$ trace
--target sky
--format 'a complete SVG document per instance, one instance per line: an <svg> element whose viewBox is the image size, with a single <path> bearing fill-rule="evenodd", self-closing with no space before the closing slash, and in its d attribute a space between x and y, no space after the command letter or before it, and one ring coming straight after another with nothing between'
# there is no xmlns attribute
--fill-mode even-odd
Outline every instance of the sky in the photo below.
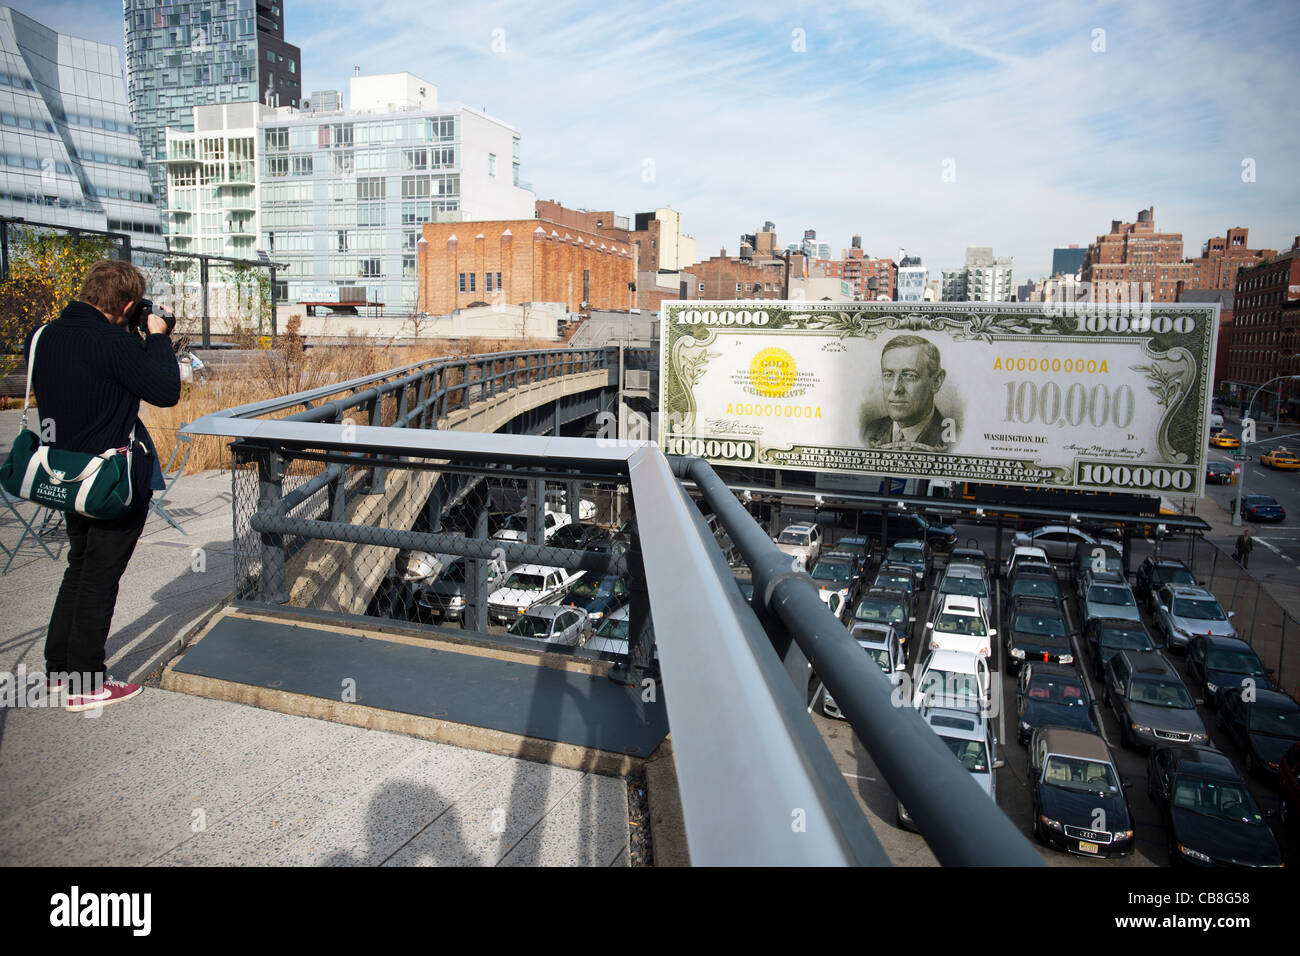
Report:
<svg viewBox="0 0 1300 956"><path fill-rule="evenodd" d="M302 48L303 91L346 90L355 65L364 73L409 71L438 86L440 101L479 107L517 127L521 136L521 175L542 199L629 216L664 205L678 210L702 257L738 250L739 236L773 220L780 244L798 241L809 227L838 254L858 232L870 256L920 255L932 273L962 265L966 246L991 246L997 256L1014 256L1016 281L1049 273L1053 247L1087 243L1151 205L1159 230L1183 233L1185 257L1198 255L1203 241L1235 225L1250 228L1250 246L1287 250L1300 231L1300 106L1295 97L1300 71L1300 5L1291 0L1235 5L1219 2L937 3L860 0L744 4L583 2L438 4L377 0L361 5L330 0L284 0L287 40ZM12 5L53 29L123 46L121 3L44 0Z"/></svg>

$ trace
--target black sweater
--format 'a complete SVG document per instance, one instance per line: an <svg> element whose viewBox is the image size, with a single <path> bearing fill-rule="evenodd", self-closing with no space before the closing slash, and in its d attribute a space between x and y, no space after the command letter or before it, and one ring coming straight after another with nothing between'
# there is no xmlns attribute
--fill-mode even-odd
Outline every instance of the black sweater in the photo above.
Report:
<svg viewBox="0 0 1300 956"><path fill-rule="evenodd" d="M145 342L122 326L113 325L98 308L73 300L46 329L39 339L32 381L33 396L40 418L29 414L29 426L51 437L44 424L52 420L53 434L49 444L58 449L97 454L111 448L125 447L133 424L138 444L133 451L132 472L133 497L138 500L148 497L155 454L153 442L137 415L141 400L157 407L170 407L179 403L181 388L179 366L167 335L149 334ZM26 354L31 355L29 335Z"/></svg>

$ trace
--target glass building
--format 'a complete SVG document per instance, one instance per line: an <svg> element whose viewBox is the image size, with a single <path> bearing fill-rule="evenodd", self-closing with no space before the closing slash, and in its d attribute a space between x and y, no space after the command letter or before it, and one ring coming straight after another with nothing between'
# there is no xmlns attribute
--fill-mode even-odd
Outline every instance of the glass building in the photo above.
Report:
<svg viewBox="0 0 1300 956"><path fill-rule="evenodd" d="M265 111L258 124L256 148L258 248L290 266L278 275L276 302L336 306L341 312L365 306L404 314L415 309L417 248L424 222L534 218L535 194L519 180L519 134L513 126L464 105L438 106L436 86L408 73L352 77L348 110L281 109ZM324 105L337 106L338 97L326 91L313 97Z"/></svg>
<svg viewBox="0 0 1300 956"><path fill-rule="evenodd" d="M301 97L300 50L284 41L283 0L124 0L128 88L131 108L153 188L163 208L167 209L165 129L193 130L193 106L260 101L271 106L297 106Z"/></svg>
<svg viewBox="0 0 1300 956"><path fill-rule="evenodd" d="M257 179L255 148L259 118L274 111L255 102L193 107L193 131L166 130L167 165L171 248L181 251L213 254L245 259L256 258L257 220Z"/></svg>
<svg viewBox="0 0 1300 956"><path fill-rule="evenodd" d="M71 227L128 232L135 239L157 245L161 224L127 105L119 50L113 46L57 33L8 7L0 7L0 186L0 214Z"/></svg>

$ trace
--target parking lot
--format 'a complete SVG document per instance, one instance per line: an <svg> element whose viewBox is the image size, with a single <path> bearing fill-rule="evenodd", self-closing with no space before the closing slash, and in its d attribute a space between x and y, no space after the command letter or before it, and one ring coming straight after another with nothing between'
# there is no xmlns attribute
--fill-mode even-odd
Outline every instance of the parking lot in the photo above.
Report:
<svg viewBox="0 0 1300 956"><path fill-rule="evenodd" d="M1120 744L1119 726L1110 708L1101 705L1102 691L1087 665L1081 668L1092 703L1094 717L1113 754L1130 805L1135 833L1133 851L1126 856L1104 860L1079 857L1035 844L1049 864L1061 866L1168 866L1167 835L1160 814L1147 792L1147 756ZM894 862L901 865L924 865L936 862L919 834L902 829L896 821L896 799L863 745L846 722L823 716L819 707L813 707L813 717L835 759L868 816L876 834ZM1000 636L991 642L991 669L994 674L996 758L1005 764L995 769L997 802L1030 841L1034 841L1032 797L1029 784L1027 748L1017 742L1016 676L1007 674L1005 646ZM1246 773L1240 749L1217 727L1215 713L1199 699L1197 710L1210 733L1210 745L1228 755L1246 782L1279 842L1289 866L1300 860L1296 827L1286 828L1277 817L1279 801L1276 785ZM909 636L908 672L915 687L925 634L926 611L942 565L941 557L928 577ZM1078 600L1067 576L1059 566L1056 574L1066 598L1076 662L1089 660L1079 642L1080 617ZM996 549L996 530L991 527L957 523L958 545L982 548L991 559ZM1164 649L1146 608L1142 607L1143 623L1189 688L1183 652ZM994 583L994 625L1001 632L1004 605L1003 580ZM1150 541L1134 539L1131 569L1154 550ZM829 546L852 531L824 528ZM1011 551L1013 532L1004 528L1002 547L1003 560ZM1166 547L1164 554L1177 557L1177 548Z"/></svg>

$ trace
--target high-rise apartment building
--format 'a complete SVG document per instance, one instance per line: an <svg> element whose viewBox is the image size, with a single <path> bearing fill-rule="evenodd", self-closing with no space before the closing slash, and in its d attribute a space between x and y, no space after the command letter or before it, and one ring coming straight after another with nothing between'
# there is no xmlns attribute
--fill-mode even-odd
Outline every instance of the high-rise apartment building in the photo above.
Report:
<svg viewBox="0 0 1300 956"><path fill-rule="evenodd" d="M169 0L123 0L129 102L152 185L163 208L167 209L165 129L192 130L193 106L257 101L271 106L297 107L301 96L300 50L284 40L283 0L192 0L183 4Z"/></svg>
<svg viewBox="0 0 1300 956"><path fill-rule="evenodd" d="M1248 244L1248 229L1244 227L1229 228L1224 236L1210 238L1203 244L1201 257L1189 260L1191 271L1186 288L1194 290L1229 290L1235 288L1237 271L1242 268L1249 268L1277 256L1277 251L1272 249L1249 249Z"/></svg>
<svg viewBox="0 0 1300 956"><path fill-rule="evenodd" d="M5 60L0 66L0 214L75 227L126 232L138 240L157 242L161 222L129 114L117 47L58 33L7 7L0 7L0 48Z"/></svg>
<svg viewBox="0 0 1300 956"><path fill-rule="evenodd" d="M389 312L415 309L418 247L423 223L533 219L537 213L534 193L519 181L519 134L513 126L480 111L458 104L439 106L436 86L409 73L351 77L348 110L326 112L285 107L264 111L258 123L256 146L259 248L290 267L280 277L275 299L286 303L382 305Z"/></svg>
<svg viewBox="0 0 1300 956"><path fill-rule="evenodd" d="M942 270L942 296L944 301L1005 302L1014 301L1013 257L995 258L991 247L967 247L964 267L958 270Z"/></svg>
<svg viewBox="0 0 1300 956"><path fill-rule="evenodd" d="M1081 271L1081 278L1094 302L1144 301L1175 302L1181 286L1186 285L1191 275L1191 265L1183 260L1183 242L1181 233L1158 233L1154 220L1154 207L1139 211L1134 223L1112 221L1109 233L1099 236L1088 248Z"/></svg>
<svg viewBox="0 0 1300 956"><path fill-rule="evenodd" d="M896 300L902 302L923 302L928 275L928 269L923 265L920 257L910 256L902 256L898 264L896 287Z"/></svg>
<svg viewBox="0 0 1300 956"><path fill-rule="evenodd" d="M1291 249L1275 258L1251 267L1238 269L1233 300L1234 318L1226 376L1244 402L1255 388L1277 376L1300 374L1300 236L1296 236ZM1294 381L1281 382L1273 391L1281 390L1287 410L1294 414L1299 403L1292 397L1300 393ZM1264 408L1271 409L1274 403L1263 396Z"/></svg>

